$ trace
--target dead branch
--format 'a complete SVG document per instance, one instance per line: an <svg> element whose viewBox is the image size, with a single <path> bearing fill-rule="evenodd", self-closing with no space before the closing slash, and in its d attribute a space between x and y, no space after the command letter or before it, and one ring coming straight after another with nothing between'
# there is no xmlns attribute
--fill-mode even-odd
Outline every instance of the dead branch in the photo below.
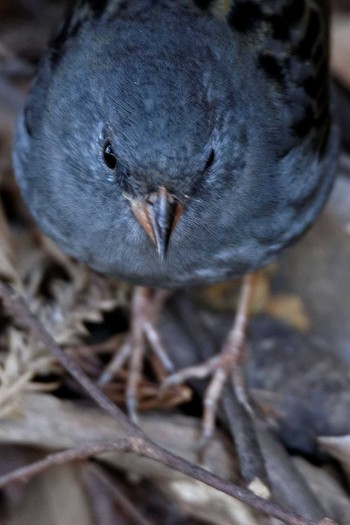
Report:
<svg viewBox="0 0 350 525"><path fill-rule="evenodd" d="M125 438L111 444L111 450L116 449L134 453L152 459L208 485L241 501L272 517L279 519L287 525L337 525L328 519L323 520L317 523L285 510L277 504L266 500L255 495L251 492L216 476L203 468L191 463L153 443L143 432L140 428L130 422L124 413L106 397L100 389L89 379L76 362L62 350L45 328L33 314L23 298L15 289L4 281L0 281L0 296L7 311L39 340L46 345L49 351L97 404L117 421L126 433ZM91 447L79 449L53 454L46 459L45 468L56 462L70 461L76 458L80 460L95 454ZM20 474L16 471L8 475L18 479L23 477L23 468ZM35 468L35 464L24 469L29 469L35 474L35 469L39 467L39 472L43 470L43 462L41 466ZM26 470L29 476L30 470Z"/></svg>

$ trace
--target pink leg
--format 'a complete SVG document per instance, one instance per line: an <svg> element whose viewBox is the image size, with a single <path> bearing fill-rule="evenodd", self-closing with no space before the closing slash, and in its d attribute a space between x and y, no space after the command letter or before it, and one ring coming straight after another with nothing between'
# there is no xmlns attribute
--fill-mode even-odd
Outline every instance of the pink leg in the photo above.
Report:
<svg viewBox="0 0 350 525"><path fill-rule="evenodd" d="M121 369L128 362L128 371L126 391L126 403L128 412L130 417L133 422L137 423L138 389L142 375L142 369L146 350L148 346L155 356L162 370L162 378L167 374L173 371L173 366L165 351L155 324L157 322L160 311L165 302L168 297L169 293L164 291L154 291L147 288L139 287L135 287L131 302L131 313L130 332L123 342L118 352L101 376L98 383L105 386Z"/></svg>
<svg viewBox="0 0 350 525"><path fill-rule="evenodd" d="M191 378L203 378L211 376L211 379L205 393L204 402L204 412L202 424L202 437L205 442L212 436L215 425L215 421L217 406L221 396L223 388L227 380L231 376L237 397L246 408L250 410L249 404L245 390L244 382L241 369L241 365L244 355L244 345L252 293L254 286L254 274L248 274L244 279L239 299L237 311L233 325L227 337L220 354L199 365L184 369L168 377L164 382L162 388L166 388L171 385L180 384Z"/></svg>

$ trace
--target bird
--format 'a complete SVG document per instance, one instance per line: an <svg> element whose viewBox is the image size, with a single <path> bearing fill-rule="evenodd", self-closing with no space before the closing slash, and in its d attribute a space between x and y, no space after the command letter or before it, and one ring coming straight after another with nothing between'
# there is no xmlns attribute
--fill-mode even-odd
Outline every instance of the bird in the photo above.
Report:
<svg viewBox="0 0 350 525"><path fill-rule="evenodd" d="M222 352L207 364L170 377L168 383L183 381L191 373L199 375L213 374L206 396L205 432L210 433L215 416L211 405L216 405L222 386L239 361L246 323L253 272L269 263L285 248L292 244L311 226L327 200L335 176L338 147L337 126L333 119L328 61L330 9L327 0L80 0L74 3L43 57L16 126L13 151L15 174L25 202L38 225L63 251L97 271L135 284L148 301L162 289L184 288L246 275L236 319ZM143 338L151 333L140 328L135 314L131 344L139 348L131 359L132 378L129 384L129 410L136 419L137 373L141 366ZM140 294L136 296L133 307L140 309ZM149 331L155 318L150 316L148 326Z"/></svg>

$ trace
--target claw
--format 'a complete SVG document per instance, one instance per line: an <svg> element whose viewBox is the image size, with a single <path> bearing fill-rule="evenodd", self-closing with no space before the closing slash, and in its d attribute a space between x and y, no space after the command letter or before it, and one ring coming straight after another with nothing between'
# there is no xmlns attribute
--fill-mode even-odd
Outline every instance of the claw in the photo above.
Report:
<svg viewBox="0 0 350 525"><path fill-rule="evenodd" d="M212 375L204 397L204 410L202 424L202 437L199 443L199 451L201 455L214 433L217 408L225 383L231 374L237 397L246 410L251 411L240 367L243 355L245 336L251 297L253 288L254 276L250 275L244 278L244 282L242 288L236 316L234 323L223 346L222 353L199 365L186 368L166 378L161 385L161 393L170 386L179 385L190 379L202 379Z"/></svg>
<svg viewBox="0 0 350 525"><path fill-rule="evenodd" d="M182 384L189 379L204 379L210 375L216 367L220 359L216 356L217 357L212 358L206 362L196 366L189 367L172 374L165 379L162 383L160 389L163 391L169 387Z"/></svg>
<svg viewBox="0 0 350 525"><path fill-rule="evenodd" d="M99 378L97 383L101 387L106 386L124 365L129 357L131 352L131 343L129 338L127 338L121 347L117 352L112 360L108 366L103 372Z"/></svg>
<svg viewBox="0 0 350 525"><path fill-rule="evenodd" d="M130 325L130 333L124 340L118 352L107 368L103 372L98 381L100 386L105 386L112 380L113 376L120 374L123 367L128 366L127 383L125 395L127 412L131 420L137 424L138 420L138 406L140 383L142 372L144 357L148 348L153 352L154 372L159 382L169 372L174 370L173 366L164 349L162 343L155 325L161 306L168 297L168 293L153 292L148 289L137 287L134 292L131 304L131 311L132 315ZM179 391L176 398L180 398Z"/></svg>

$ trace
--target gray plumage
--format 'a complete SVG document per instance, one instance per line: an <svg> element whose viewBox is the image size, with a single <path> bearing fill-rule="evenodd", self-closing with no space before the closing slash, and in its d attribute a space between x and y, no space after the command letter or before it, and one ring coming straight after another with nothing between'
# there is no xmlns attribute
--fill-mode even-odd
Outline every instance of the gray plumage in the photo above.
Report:
<svg viewBox="0 0 350 525"><path fill-rule="evenodd" d="M285 0L273 1L233 0L229 2L190 0L112 0L99 2L87 1L77 3L43 60L17 127L14 150L15 171L23 196L39 226L69 254L99 271L141 284L159 286L183 286L217 281L249 272L264 265L306 230L321 210L330 190L336 167L337 133L330 119L328 66L328 8L326 2L310 0ZM165 259L161 260L150 239L131 211L129 200L154 192L162 185L184 202L184 211L171 236ZM114 169L107 166L103 157L106 140L110 141L117 163Z"/></svg>

